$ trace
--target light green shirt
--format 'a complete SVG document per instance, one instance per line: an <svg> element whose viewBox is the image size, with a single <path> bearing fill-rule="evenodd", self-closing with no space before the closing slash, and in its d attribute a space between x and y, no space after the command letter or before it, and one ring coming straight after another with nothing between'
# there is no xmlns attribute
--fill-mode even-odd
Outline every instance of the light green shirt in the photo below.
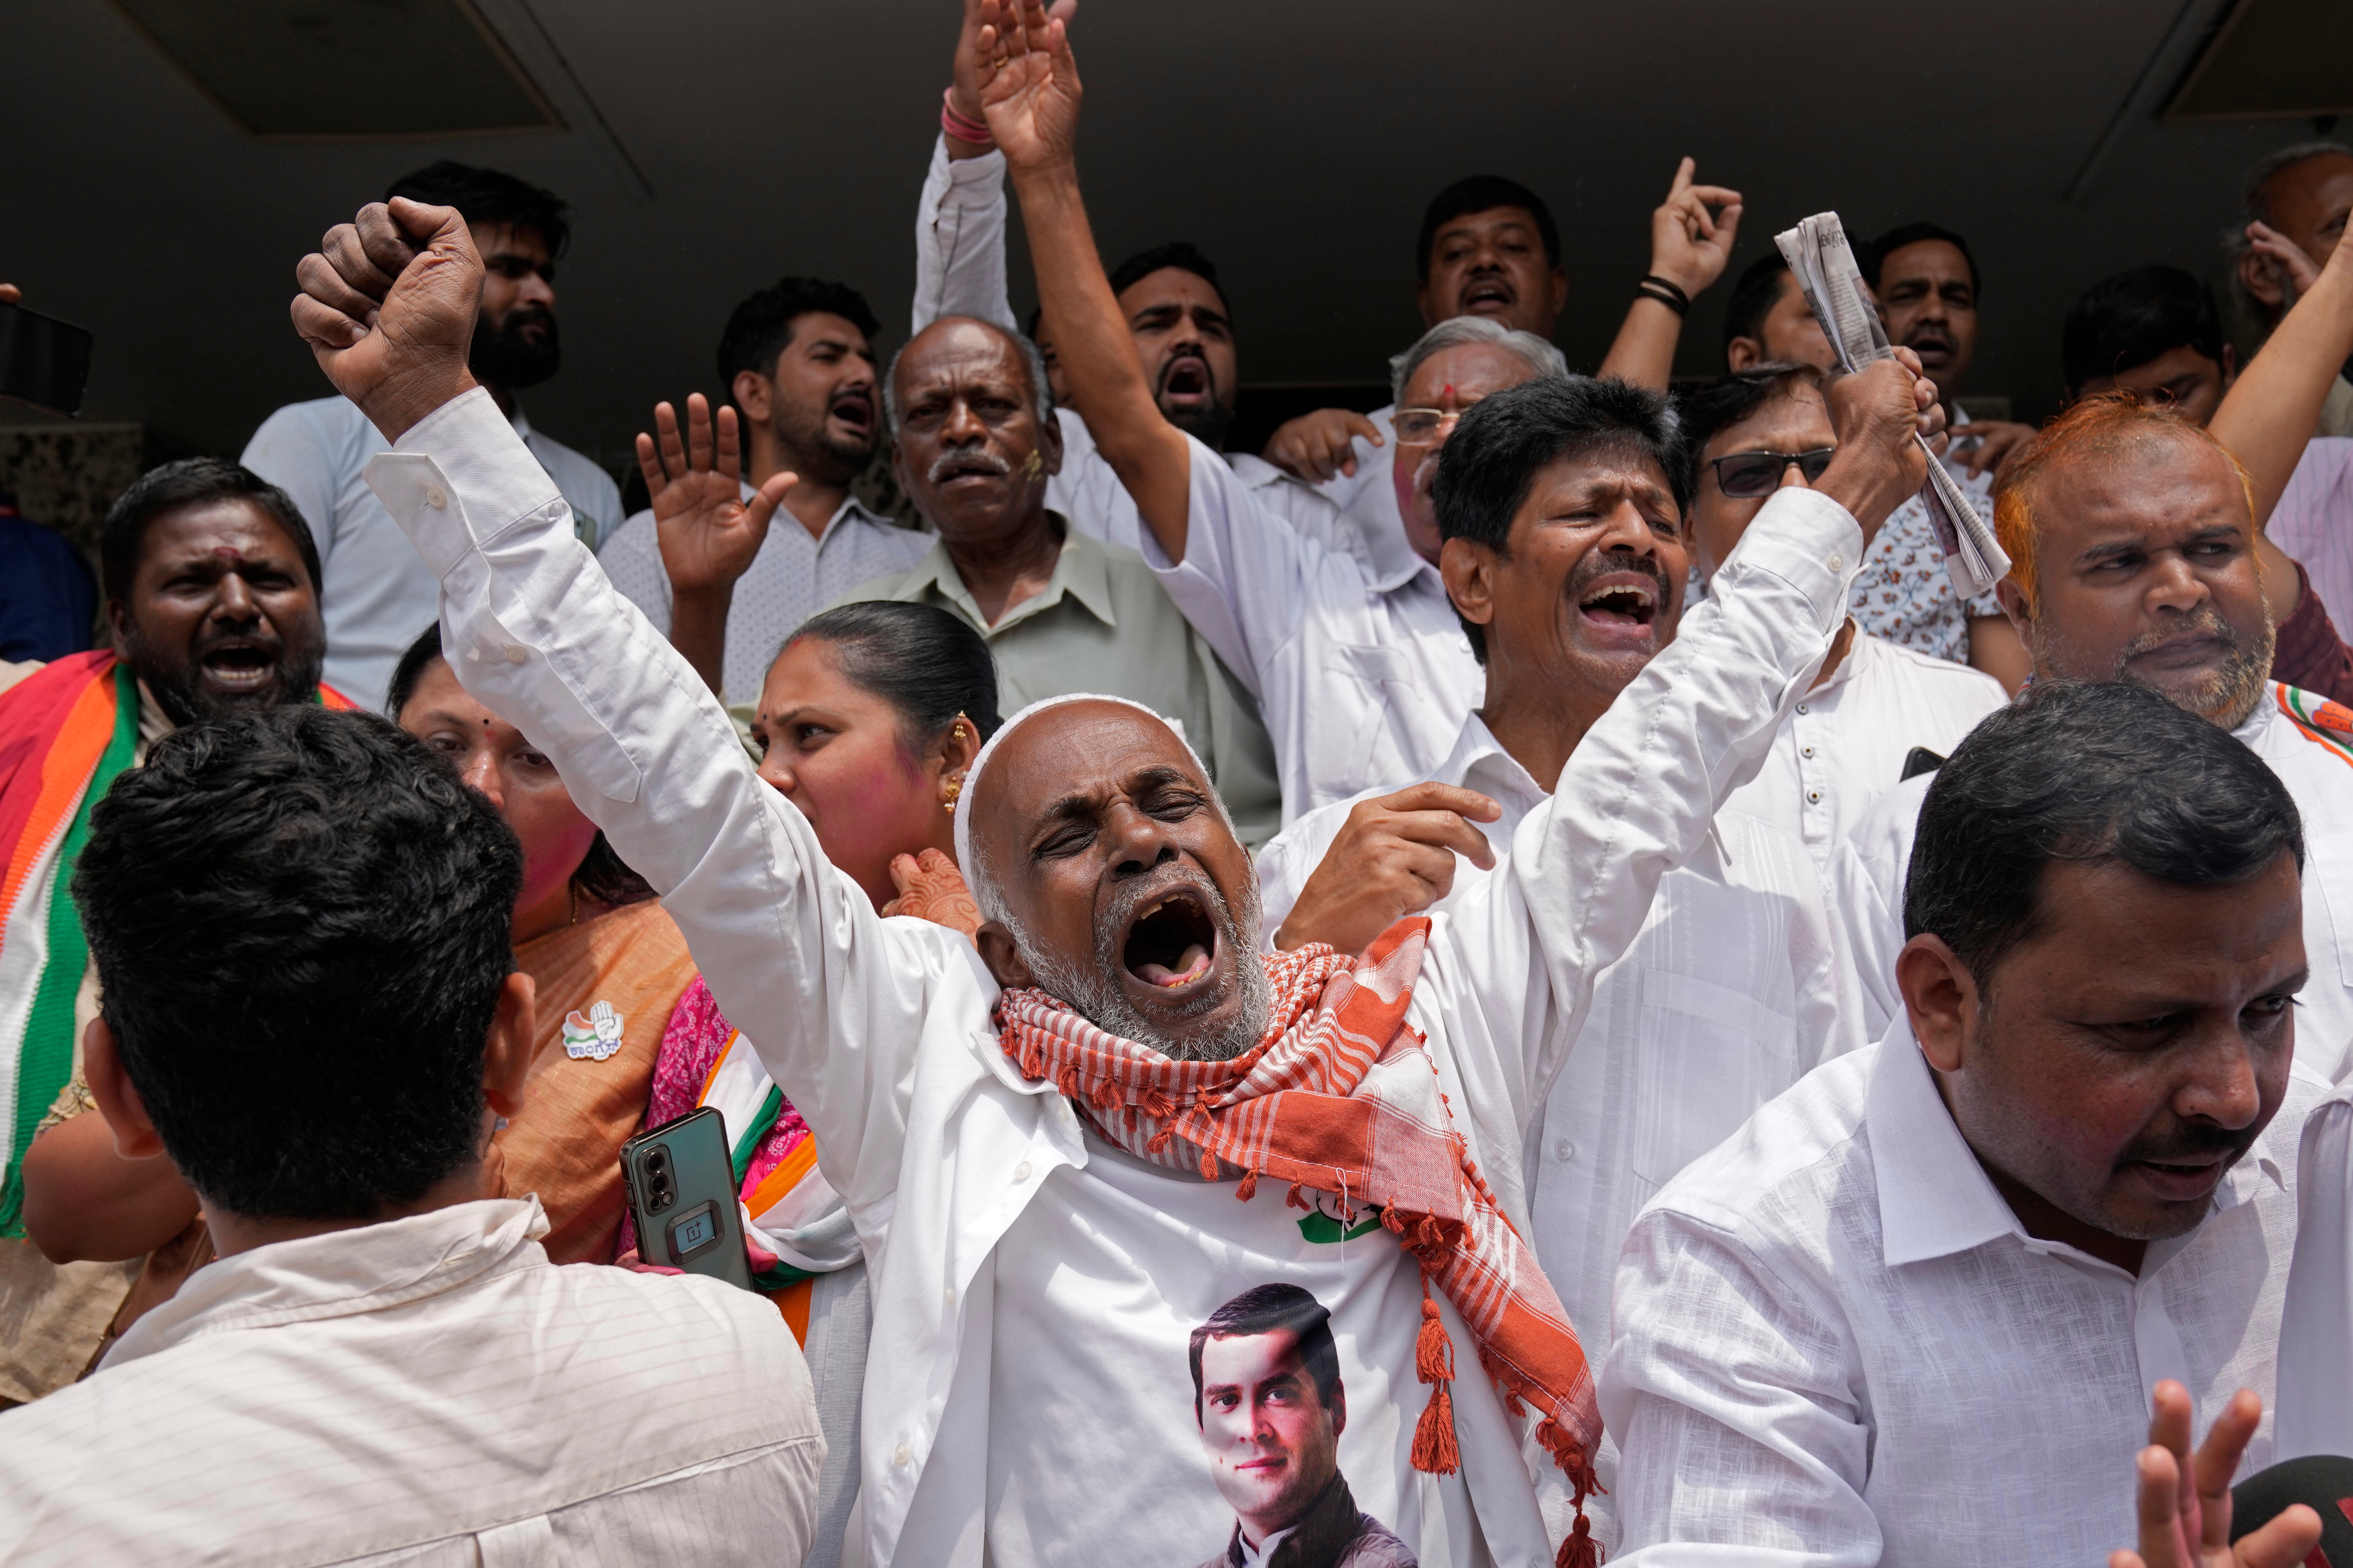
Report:
<svg viewBox="0 0 2353 1568"><path fill-rule="evenodd" d="M989 626L941 542L905 573L873 580L846 594L839 603L882 600L932 604L955 614L982 633L997 660L1000 712L1008 717L1031 702L1076 691L1126 697L1176 722L1211 774L1244 845L1254 849L1277 832L1282 816L1272 748L1255 702L1188 624L1136 552L1094 540L1065 527L1061 552L1045 589L1010 608L994 626Z"/></svg>

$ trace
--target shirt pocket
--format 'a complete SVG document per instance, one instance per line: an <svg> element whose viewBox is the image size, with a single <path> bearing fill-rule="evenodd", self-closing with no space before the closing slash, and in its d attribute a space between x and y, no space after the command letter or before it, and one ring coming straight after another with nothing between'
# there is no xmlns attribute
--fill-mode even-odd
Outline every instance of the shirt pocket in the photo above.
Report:
<svg viewBox="0 0 2353 1568"><path fill-rule="evenodd" d="M1334 644L1324 651L1317 690L1308 693L1309 723L1317 731L1311 751L1314 758L1342 760L1343 776L1316 779L1318 803L1341 800L1367 788L1398 789L1420 781L1443 757L1443 752L1427 758L1409 756L1398 742L1398 731L1417 735L1430 727L1421 721L1427 700L1409 661L1390 648L1369 645ZM1460 728L1460 721L1442 736L1442 743L1451 746Z"/></svg>
<svg viewBox="0 0 2353 1568"><path fill-rule="evenodd" d="M1726 986L1681 973L1649 970L1641 979L1639 1060L1630 1163L1640 1178L1662 1186L1693 1161L1732 1136L1757 1109L1796 1079L1795 1020L1780 1007Z"/></svg>

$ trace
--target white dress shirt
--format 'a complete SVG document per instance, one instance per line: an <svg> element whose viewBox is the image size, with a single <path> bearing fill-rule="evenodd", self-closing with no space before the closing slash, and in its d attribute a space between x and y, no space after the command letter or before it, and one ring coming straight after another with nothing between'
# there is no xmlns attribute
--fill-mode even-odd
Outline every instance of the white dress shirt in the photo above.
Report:
<svg viewBox="0 0 2353 1568"><path fill-rule="evenodd" d="M322 563L321 605L327 642L322 679L354 702L371 710L383 706L398 658L438 616L438 586L363 479L364 465L386 444L356 406L338 396L281 406L258 428L239 459L244 466L287 491L311 531ZM512 426L571 505L582 539L594 550L621 521L620 497L616 482L596 462L533 429L518 407Z"/></svg>
<svg viewBox="0 0 2353 1568"><path fill-rule="evenodd" d="M1286 825L1317 807L1434 774L1460 734L1462 716L1482 702L1485 680L1436 568L1403 545L1375 570L1302 531L1276 525L1259 506L1256 493L1203 446L1194 441L1186 558L1173 567L1155 537L1145 536L1141 552L1181 611L1258 700L1275 750Z"/></svg>
<svg viewBox="0 0 2353 1568"><path fill-rule="evenodd" d="M1533 1246L1576 1325L1598 1346L1604 1337L1619 1246L1641 1206L1680 1168L1736 1132L1749 1115L1820 1062L1857 1047L1852 976L1836 952L1821 880L1804 847L1782 831L1736 810L1737 790L1691 860L1662 878L1640 936L1597 980L1590 1011L1525 1147L1525 1168L1533 1205ZM1476 824L1503 865L1520 822L1547 796L1474 711L1432 781L1477 790L1499 803L1499 821ZM1259 858L1265 938L1271 940L1359 800L1394 792L1378 790L1307 814L1266 847ZM1447 910L1493 875L1459 856L1451 889L1430 909Z"/></svg>
<svg viewBox="0 0 2353 1568"><path fill-rule="evenodd" d="M2353 1456L2353 1084L2340 1084L2306 1116L2299 1141L2297 1186L2298 1224L2281 1327L2279 1361L2293 1375L2282 1380L2276 1394L2276 1461L2317 1455Z"/></svg>
<svg viewBox="0 0 2353 1568"><path fill-rule="evenodd" d="M1337 473L1314 487L1316 492L1337 507L1369 551L1386 559L1400 549L1410 549L1397 497L1392 469L1397 442L1393 426L1394 403L1375 410L1366 416L1379 430L1383 445L1377 447L1361 436L1351 438L1356 465L1355 474Z"/></svg>
<svg viewBox="0 0 2353 1568"><path fill-rule="evenodd" d="M1006 258L1005 157L995 150L975 159L950 160L944 134L937 141L920 202L916 228L917 279L910 337L944 316L970 316L1020 332L1009 303ZM1089 536L1131 549L1140 548L1141 516L1080 414L1067 407L1055 410L1065 447L1061 468L1049 481L1046 503ZM1227 459L1269 513L1306 530L1328 544L1363 555L1363 544L1340 510L1321 495L1256 457L1236 454Z"/></svg>
<svg viewBox="0 0 2353 1568"><path fill-rule="evenodd" d="M2138 1277L2062 1243L2029 1237L1951 1120L1907 1025L1875 1045L1820 1068L1669 1184L1633 1226L1619 1270L1601 1409L1623 1455L1616 1491L1625 1568L1705 1563L1831 1565L2096 1563L2136 1539L2133 1456L2146 1444L2151 1385L2168 1376L2186 1384L2201 1434L2240 1387L2265 1400L2265 1420L2244 1455L2243 1474L2269 1465L2280 1318L2295 1224L2295 1130L2325 1088L2298 1071L2273 1124L2219 1184L2212 1211L2188 1236L2150 1243Z"/></svg>
<svg viewBox="0 0 2353 1568"><path fill-rule="evenodd" d="M2299 1064L2329 1082L2344 1078L2353 1059L2353 757L2303 731L2280 707L2291 689L2274 682L2251 717L2232 733L2264 760L2286 786L2302 817L2306 850L2303 910L2309 980L2297 1000L2296 1057ZM1843 948L1856 967L1867 1035L1883 1032L1905 1009L1894 978L1894 962L1905 944L1903 895L1920 806L1936 775L1924 773L1888 792L1866 812L1834 855L1830 879Z"/></svg>
<svg viewBox="0 0 2353 1568"><path fill-rule="evenodd" d="M779 508L754 560L735 585L730 605L723 655L724 701L733 710L756 709L767 668L788 637L804 620L866 581L906 571L930 550L934 535L896 527L851 497L847 498L816 537L787 510ZM596 553L616 590L633 603L665 637L671 628L672 591L659 552L653 512L649 509L631 515ZM740 487L746 504L757 492L745 482Z"/></svg>
<svg viewBox="0 0 2353 1568"><path fill-rule="evenodd" d="M756 777L723 711L665 641L586 563L564 504L479 391L437 409L370 468L371 482L440 577L451 665L479 699L536 738L583 808L665 898L715 996L812 1128L825 1177L843 1196L871 1264L875 1320L862 1417L865 1560L968 1568L984 1559L1092 1564L1129 1554L1134 1523L1119 1508L1165 1486L1214 1499L1198 1435L1099 1399L1098 1364L1146 1344L1179 1412L1188 1319L1217 1237L1132 1253L1121 1276L1002 1274L1001 1247L1068 1223L1060 1205L1130 1203L1052 1083L1025 1080L995 1036L995 984L968 940L928 921L878 917L860 889L828 866L807 820ZM1790 489L1768 503L1726 567L1722 589L1582 742L1563 781L1577 811L1546 801L1521 824L1509 874L1438 920L1409 1005L1468 1146L1504 1213L1525 1231L1519 1147L1590 997L1590 982L1639 932L1660 877L1693 854L1721 796L1751 770L1841 619L1861 532L1828 497ZM1386 1494L1419 1499L1423 1560L1524 1562L1549 1554L1567 1497L1549 1466L1534 1483L1516 1427L1483 1377L1452 1384L1462 1471L1449 1479L1391 1468ZM1408 1344L1384 1380L1350 1399L1350 1429L1411 1426L1421 1405ZM1012 1469L1067 1504L1068 1529L1025 1541L993 1502ZM1385 1230L1346 1242L1388 1259L1387 1279L1357 1286L1419 1301L1419 1270ZM1270 1183L1250 1202L1166 1174L1218 1201L1168 1200L1171 1209L1209 1216L1282 1202ZM1089 1455L1086 1468L1056 1478L1037 1468L1049 1449ZM999 1394L1014 1382L1035 1386L1018 1419ZM1000 1289L1026 1305L1018 1322L995 1311ZM1052 1353L1012 1355L1045 1335Z"/></svg>
<svg viewBox="0 0 2353 1568"><path fill-rule="evenodd" d="M2311 438L2265 524L2265 532L2288 556L2305 564L2313 592L2339 621L2353 614L2353 438L2323 436Z"/></svg>
<svg viewBox="0 0 2353 1568"><path fill-rule="evenodd" d="M1982 672L1857 632L1847 656L1827 683L1810 690L1787 718L1757 776L1732 796L1728 807L1770 823L1802 841L1825 876L1834 851L1872 803L1901 782L1905 760L1915 747L1947 757L1978 721L2008 701L2000 682ZM1876 1030L1860 1037L1858 1043L1875 1037Z"/></svg>
<svg viewBox="0 0 2353 1568"><path fill-rule="evenodd" d="M285 1566L364 1562L373 1568L521 1568L571 1564L798 1563L809 1543L823 1446L803 1357L772 1304L708 1278L650 1276L594 1264L553 1266L537 1240L548 1227L536 1198L472 1202L403 1219L269 1245L213 1261L115 1342L95 1376L0 1416L0 1554L18 1564L262 1563Z"/></svg>

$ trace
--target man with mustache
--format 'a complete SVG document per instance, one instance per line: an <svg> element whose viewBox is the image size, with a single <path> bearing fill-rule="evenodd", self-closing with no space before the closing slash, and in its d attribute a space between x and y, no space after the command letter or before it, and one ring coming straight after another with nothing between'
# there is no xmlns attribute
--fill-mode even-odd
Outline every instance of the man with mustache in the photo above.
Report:
<svg viewBox="0 0 2353 1568"><path fill-rule="evenodd" d="M982 0L966 0L934 157L919 203L914 332L948 315L965 315L1015 329L1007 284L1005 164L980 114L976 47ZM1165 418L1222 453L1239 391L1239 358L1231 308L1214 263L1190 242L1173 241L1134 254L1111 270L1124 324ZM1080 532L1131 549L1139 544L1136 506L1096 448L1082 410L1067 393L1052 340L1063 328L1034 311L1029 328L1048 364L1063 447L1063 463L1050 483L1049 503ZM1361 551L1361 542L1333 505L1255 456L1228 453L1229 459L1270 511L1337 546Z"/></svg>
<svg viewBox="0 0 2353 1568"><path fill-rule="evenodd" d="M663 463L652 437L638 437L652 505L629 518L597 553L614 584L667 634L742 723L748 724L775 651L801 622L860 583L910 567L931 546L928 535L897 526L865 505L851 489L882 440L881 402L871 339L879 325L862 297L846 284L789 276L740 302L730 316L717 353L719 382L729 393L718 416L719 442L740 441L742 469L732 486L718 468L700 478L682 459L677 417L666 402L655 410ZM741 512L779 472L797 476L782 504L787 527L750 527ZM710 430L708 407L699 393L687 400L689 430Z"/></svg>
<svg viewBox="0 0 2353 1568"><path fill-rule="evenodd" d="M1260 961L1252 869L1203 766L1166 721L1124 700L1072 695L1013 718L976 761L956 805L959 858L985 921L976 943L919 921L884 919L827 864L804 819L760 783L723 714L678 656L586 563L561 503L461 363L473 250L457 214L403 203L367 209L301 265L295 320L328 374L395 445L371 474L445 584L445 639L463 681L503 716L536 726L577 798L681 921L714 994L809 1123L874 1263L875 1331L865 1399L862 1500L868 1560L881 1564L1124 1561L1136 1539L1217 1540L1232 1514L1199 1466L1199 1430L1167 1390L1186 1377L1187 1330L1254 1282L1292 1280L1329 1309L1353 1406L1341 1461L1357 1501L1425 1556L1523 1563L1553 1556L1599 1438L1574 1335L1524 1245L1520 1143L1599 971L1634 936L1658 877L1695 852L1718 795L1737 782L1799 677L1823 656L1865 535L1922 478L1915 431L1936 427L1933 390L1891 362L1838 388L1841 455L1817 490L1781 497L1753 526L1711 612L1650 665L1578 748L1557 795L1524 823L1515 870L1450 920L1399 923L1355 961L1326 950ZM946 538L953 509L978 538L1011 534L1024 510L990 499L1041 484L1054 442L1020 346L987 324L953 320L917 338L887 385ZM1069 118L1076 73L1060 27L1031 5L992 63L986 108L999 145L1031 147L1039 114ZM966 591L993 620L1037 560L1008 559ZM1546 464L1513 512L1557 505L1562 465ZM1162 424L1182 484L1215 457ZM1068 977L1090 971L1117 1003L1074 1007ZM1076 203L1065 162L1023 200ZM1128 355L1126 342L1082 335L1065 352ZM1147 518L1173 498L1145 485Z"/></svg>
<svg viewBox="0 0 2353 1568"><path fill-rule="evenodd" d="M154 740L215 716L312 701L344 709L352 704L320 679L324 643L318 600L319 557L309 529L287 495L247 469L214 458L167 463L137 479L111 508L100 536L101 584L113 646L43 664L0 664L0 860L10 868L0 921L0 949L16 981L0 990L0 1045L15 1105L38 1114L75 1091L83 1034L97 1013L96 976L67 887L93 807L123 768L139 766ZM49 1264L24 1236L18 1170L33 1128L22 1115L0 1128L0 1309L12 1326L0 1363L0 1402L29 1401L72 1379L89 1361L140 1264Z"/></svg>
<svg viewBox="0 0 2353 1568"><path fill-rule="evenodd" d="M1998 594L2032 658L2036 680L2118 681L2146 687L2234 737L2276 773L2309 826L2305 865L2304 939L2312 975L2299 1000L2303 1063L2333 1079L2353 1060L2353 843L2334 826L2353 819L2353 711L2270 679L2275 637L2265 604L2244 471L2211 432L2175 412L2146 405L2126 392L2082 398L2054 420L2004 468L1996 497L1996 530L2013 563ZM1900 1017L1905 877L1928 775L1892 789L1862 817L1833 860L1838 912L1863 992L1867 1030L1874 1035Z"/></svg>
<svg viewBox="0 0 2353 1568"><path fill-rule="evenodd" d="M280 407L259 426L239 460L284 490L314 529L325 574L319 585L327 630L326 676L339 688L371 707L382 705L397 658L435 615L438 586L364 482L361 469L380 447L364 418L343 399L332 397ZM554 279L570 235L567 208L555 195L502 172L442 160L396 181L386 195L456 207L466 215L484 255L486 270L469 363L569 502L583 539L594 549L623 521L618 488L599 464L532 426L514 395L551 379L561 363Z"/></svg>
<svg viewBox="0 0 2353 1568"><path fill-rule="evenodd" d="M2215 724L2142 687L2050 680L1979 724L1936 775L1919 815L1897 971L1905 1013L1879 1043L1817 1070L1668 1186L1637 1221L1619 1267L1602 1405L1626 1459L1617 1478L1626 1568L1698 1558L1813 1564L1944 1563L1965 1539L1970 1562L2009 1566L2095 1561L2134 1530L2126 1479L2146 1437L2150 1384L2176 1379L2207 1426L2242 1387L2272 1404L2276 1384L2306 1375L2278 1354L2298 1205L2296 1131L2328 1086L2295 1058L2306 1040L2295 1000L2311 959L2298 891L2308 841L2290 783ZM2267 1429L2245 1449L2250 1472L2272 1461Z"/></svg>

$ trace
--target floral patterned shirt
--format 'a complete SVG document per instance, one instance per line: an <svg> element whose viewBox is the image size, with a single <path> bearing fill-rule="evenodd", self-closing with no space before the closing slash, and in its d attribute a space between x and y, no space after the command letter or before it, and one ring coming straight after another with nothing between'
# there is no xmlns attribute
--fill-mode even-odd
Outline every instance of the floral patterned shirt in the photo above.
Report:
<svg viewBox="0 0 2353 1568"><path fill-rule="evenodd" d="M2002 614L1992 592L1964 602L1957 595L1926 506L1916 495L1899 507L1873 540L1853 585L1850 610L1862 632L1933 657L1964 664L1969 662L1968 617ZM1957 465L1947 466L1984 517L1991 518L1990 474L1972 479Z"/></svg>

